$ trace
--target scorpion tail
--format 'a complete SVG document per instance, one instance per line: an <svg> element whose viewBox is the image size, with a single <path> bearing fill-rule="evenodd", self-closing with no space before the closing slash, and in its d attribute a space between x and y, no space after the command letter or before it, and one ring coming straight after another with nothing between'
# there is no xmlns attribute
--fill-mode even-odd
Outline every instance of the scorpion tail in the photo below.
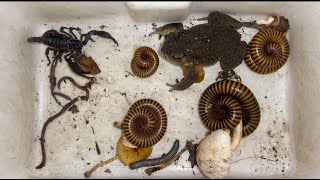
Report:
<svg viewBox="0 0 320 180"><path fill-rule="evenodd" d="M31 37L26 40L29 42L37 42L42 43L43 42L43 38L41 37Z"/></svg>
<svg viewBox="0 0 320 180"><path fill-rule="evenodd" d="M118 42L107 32L105 31L91 30L86 36L87 40L85 40L86 43L91 36L92 35L96 35L100 37L110 39L118 46Z"/></svg>

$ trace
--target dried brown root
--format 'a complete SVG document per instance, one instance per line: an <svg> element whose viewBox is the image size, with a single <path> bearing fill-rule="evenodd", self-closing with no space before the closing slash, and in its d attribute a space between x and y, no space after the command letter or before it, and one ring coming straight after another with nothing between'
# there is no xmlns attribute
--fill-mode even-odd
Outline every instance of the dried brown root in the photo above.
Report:
<svg viewBox="0 0 320 180"><path fill-rule="evenodd" d="M188 146L189 148L192 144L191 141L187 141L187 142L184 148L169 161L159 166L154 167L146 169L145 172L147 174L150 176L151 174L155 172L163 169L169 166L175 162L175 161L179 159L182 154L187 150L188 150Z"/></svg>
<svg viewBox="0 0 320 180"><path fill-rule="evenodd" d="M62 106L62 105L55 96L55 95L59 95L57 94L53 94L55 93L54 90L56 86L56 83L55 70L59 59L55 58L52 62L51 64L49 77L50 87L51 93L54 99L58 105Z"/></svg>
<svg viewBox="0 0 320 180"><path fill-rule="evenodd" d="M55 88L57 84L56 83L55 71L58 61L62 59L58 57L56 59L55 57L51 64L50 73L49 77L50 87L51 93L53 97L57 104L61 106L62 108L63 106L58 100L56 97L57 96L59 96L63 98L71 101L71 98L68 96L62 93L58 92L54 92Z"/></svg>
<svg viewBox="0 0 320 180"><path fill-rule="evenodd" d="M81 90L85 91L86 93L86 95L85 96L81 96L82 101L83 100L86 100L86 102L89 98L89 89L87 88L91 87L92 83L90 80L85 86L83 86L79 85L74 79L68 76L66 76L62 77L58 82L57 85L60 90L60 88L61 82L67 80L68 80L75 86Z"/></svg>
<svg viewBox="0 0 320 180"><path fill-rule="evenodd" d="M52 92L52 95L55 96L59 96L64 98L68 100L70 100L72 99L68 96L62 93L58 92ZM59 101L58 103L56 98L55 97L56 102L61 105Z"/></svg>
<svg viewBox="0 0 320 180"><path fill-rule="evenodd" d="M107 160L97 164L91 169L90 170L85 172L84 175L86 178L90 177L93 172L100 167L101 167L114 161L118 159L118 155L115 156Z"/></svg>
<svg viewBox="0 0 320 180"><path fill-rule="evenodd" d="M40 141L41 145L42 156L42 160L40 164L36 167L36 169L40 169L45 166L46 160L46 156L45 147L44 142L45 144L45 135L47 127L49 124L50 123L57 118L67 111L71 106L79 100L79 98L77 97L72 100L63 107L60 112L49 118L48 119L45 123L42 129Z"/></svg>
<svg viewBox="0 0 320 180"><path fill-rule="evenodd" d="M68 110L75 112L77 108L75 109L76 106L72 106L79 100L79 98L82 100L88 100L89 96L89 92L88 88L91 88L91 85L95 82L94 79L90 79L90 80L85 86L81 86L75 82L75 80L70 77L65 76L58 81L58 87L60 90L60 85L62 81L67 79L68 80L72 82L75 86L82 90L86 92L86 94L85 96L81 96L73 99L64 106L62 107L61 111L48 119L45 123L42 129L40 141L41 145L42 156L42 160L40 164L36 167L36 169L40 169L44 167L46 162L46 155L44 143L45 143L45 133L48 125L54 120L60 116ZM54 81L52 80L56 78L53 76L54 78L50 77L51 87L54 90L56 83L55 85L55 80ZM57 61L57 59L54 59L54 65Z"/></svg>

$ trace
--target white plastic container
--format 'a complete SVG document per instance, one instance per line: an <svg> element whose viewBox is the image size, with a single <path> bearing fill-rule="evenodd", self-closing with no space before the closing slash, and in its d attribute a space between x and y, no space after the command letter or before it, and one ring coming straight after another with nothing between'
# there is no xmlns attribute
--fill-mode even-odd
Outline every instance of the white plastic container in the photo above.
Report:
<svg viewBox="0 0 320 180"><path fill-rule="evenodd" d="M186 26L202 23L193 19L206 16L210 11L221 11L241 20L261 19L272 13L280 14L289 19L291 27L287 36L290 44L290 53L288 62L277 72L267 75L259 75L253 72L243 63L234 70L241 76L243 83L253 91L261 107L261 122L256 131L248 137L243 139L239 147L233 154L233 163L228 178L320 178L320 157L319 153L320 143L320 110L319 105L320 71L319 50L320 44L319 3L291 2L164 2L149 3L145 2L36 2L29 3L15 2L1 2L0 7L0 118L0 178L55 178L84 177L83 173L99 162L115 155L115 147L121 132L112 126L113 121L121 121L131 104L141 98L153 98L163 105L168 115L168 129L162 140L154 146L152 157L156 157L168 151L177 137L180 141L181 150L186 140L193 139L197 142L204 136L206 130L200 122L197 109L198 100L205 88L214 82L220 68L219 64L206 68L206 78L201 84L195 84L187 90L180 92L169 92L165 83L173 83L176 78L182 78L181 70L160 58L160 67L154 75L146 80L124 75L131 71L130 64L134 48L140 45L147 45L158 51L161 40L156 36L148 37L154 22L159 26L169 22L180 21ZM102 71L97 77L100 82L92 87L90 101L77 103L80 112L76 114L68 112L49 125L46 136L47 162L45 167L40 170L35 169L41 159L39 138L42 126L46 119L57 112L59 108L53 101L49 92L49 68L44 54L46 46L38 44L30 44L25 40L31 36L40 36L46 31L53 28L58 30L60 26L71 26L80 27L84 33L92 29L99 29L100 25L105 25L104 30L110 33L119 43L119 47L115 46L112 41L94 37L96 43L90 42L83 50L95 59ZM164 170L154 173L150 178L166 177L187 178L203 177L195 166L192 170L188 161L188 152L181 156L178 162ZM149 177L144 173L144 169L130 170L119 162L119 160L95 171L91 178L108 178L129 177L138 178ZM57 76L70 75L81 84L86 80L72 74L65 62L57 67ZM243 40L249 42L257 31L245 28L240 30ZM69 83L61 90L74 96L80 94ZM98 155L95 149L95 142L99 143L102 154ZM110 168L111 173L103 172ZM126 97L120 94L126 92Z"/></svg>

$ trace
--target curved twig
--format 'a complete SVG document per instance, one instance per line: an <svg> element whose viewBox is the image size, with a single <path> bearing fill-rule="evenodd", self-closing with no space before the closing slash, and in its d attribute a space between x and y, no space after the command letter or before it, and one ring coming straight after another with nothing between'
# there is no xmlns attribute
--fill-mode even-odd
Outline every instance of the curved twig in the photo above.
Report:
<svg viewBox="0 0 320 180"><path fill-rule="evenodd" d="M78 101L78 97L72 100L63 107L60 112L56 114L49 118L48 119L43 126L41 134L40 143L41 143L42 159L41 163L36 167L36 169L40 169L45 166L46 160L46 156L45 147L44 142L45 144L45 133L48 125L54 120L60 116L69 109L72 105Z"/></svg>
<svg viewBox="0 0 320 180"><path fill-rule="evenodd" d="M100 167L101 167L112 162L113 161L117 160L118 159L118 155L115 156L107 160L95 165L93 168L88 171L85 172L84 175L86 178L90 177L90 176L94 171Z"/></svg>

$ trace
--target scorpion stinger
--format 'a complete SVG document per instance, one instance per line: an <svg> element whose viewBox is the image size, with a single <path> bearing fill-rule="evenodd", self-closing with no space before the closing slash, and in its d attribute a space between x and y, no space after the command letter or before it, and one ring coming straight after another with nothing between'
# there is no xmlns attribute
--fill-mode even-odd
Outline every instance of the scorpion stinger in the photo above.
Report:
<svg viewBox="0 0 320 180"><path fill-rule="evenodd" d="M80 37L80 41L84 44L82 45L86 45L89 40L93 41L94 42L91 38L92 35L96 35L100 37L109 39L113 40L113 41L118 47L118 43L117 42L108 32L95 30L92 30L90 31L86 34L82 34ZM84 41L83 39L82 41L83 37L85 37Z"/></svg>

